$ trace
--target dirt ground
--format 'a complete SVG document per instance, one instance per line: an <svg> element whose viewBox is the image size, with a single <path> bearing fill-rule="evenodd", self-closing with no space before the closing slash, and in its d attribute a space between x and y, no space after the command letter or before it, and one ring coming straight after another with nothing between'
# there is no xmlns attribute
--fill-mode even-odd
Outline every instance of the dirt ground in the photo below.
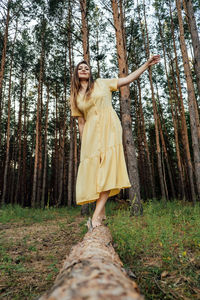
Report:
<svg viewBox="0 0 200 300"><path fill-rule="evenodd" d="M62 265L65 258L69 253L72 246L80 241L83 235L84 227L84 219L81 217L77 217L71 222L65 218L62 217L56 220L45 221L41 223L35 223L32 225L24 225L19 223L0 225L0 253L1 257L0 274L0 299L16 300L19 299L34 299L43 294L53 283L58 272Z"/></svg>

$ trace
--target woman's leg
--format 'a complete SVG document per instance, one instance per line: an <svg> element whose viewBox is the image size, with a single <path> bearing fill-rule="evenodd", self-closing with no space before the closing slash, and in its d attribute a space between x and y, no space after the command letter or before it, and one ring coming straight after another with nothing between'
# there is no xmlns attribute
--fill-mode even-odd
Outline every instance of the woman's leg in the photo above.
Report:
<svg viewBox="0 0 200 300"><path fill-rule="evenodd" d="M104 206L100 214L100 216L104 221L106 219L106 215L105 206Z"/></svg>
<svg viewBox="0 0 200 300"><path fill-rule="evenodd" d="M100 195L99 200L98 198L96 202L96 206L92 219L92 223L93 227L95 227L101 225L102 217L103 214L105 214L105 205L109 195L110 191L108 191L100 193Z"/></svg>

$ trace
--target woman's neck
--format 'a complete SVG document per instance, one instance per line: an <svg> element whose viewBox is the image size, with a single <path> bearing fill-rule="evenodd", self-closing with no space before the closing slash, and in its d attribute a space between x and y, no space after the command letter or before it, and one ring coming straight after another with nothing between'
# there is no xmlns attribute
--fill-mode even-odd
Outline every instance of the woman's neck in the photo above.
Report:
<svg viewBox="0 0 200 300"><path fill-rule="evenodd" d="M80 82L81 86L80 91L82 92L86 92L88 85L88 81L87 80L83 80Z"/></svg>

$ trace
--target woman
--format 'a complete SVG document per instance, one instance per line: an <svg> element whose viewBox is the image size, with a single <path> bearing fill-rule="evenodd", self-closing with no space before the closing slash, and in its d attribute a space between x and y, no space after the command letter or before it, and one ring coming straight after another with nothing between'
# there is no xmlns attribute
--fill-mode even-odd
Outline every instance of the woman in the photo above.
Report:
<svg viewBox="0 0 200 300"><path fill-rule="evenodd" d="M135 71L127 76L122 78L106 79L101 79L93 80L90 68L86 61L82 61L76 66L73 77L71 87L71 94L70 99L72 116L78 117L78 123L81 140L81 148L80 163L78 171L76 187L76 202L80 205L96 201L96 206L90 225L94 228L101 225L103 220L106 218L105 213L105 205L108 197L118 194L122 188L127 188L131 186L128 176L125 162L122 141L122 127L119 119L111 104L112 91L116 91L121 87L129 84L139 77L148 67L159 62L160 56L156 55L151 57L148 61Z"/></svg>

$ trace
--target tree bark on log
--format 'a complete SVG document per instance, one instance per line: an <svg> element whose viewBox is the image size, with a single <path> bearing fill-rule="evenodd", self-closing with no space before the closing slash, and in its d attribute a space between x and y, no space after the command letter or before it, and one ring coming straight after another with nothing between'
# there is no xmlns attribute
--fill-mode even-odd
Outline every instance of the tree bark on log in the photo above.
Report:
<svg viewBox="0 0 200 300"><path fill-rule="evenodd" d="M123 300L142 300L145 298L140 295L136 283L129 278L118 255L115 251L112 245L112 238L109 229L104 226L99 226L92 231L87 233L82 241L73 247L69 256L67 256L62 268L54 283L53 287L38 299L41 300L79 300L83 299L92 300L108 299Z"/></svg>

